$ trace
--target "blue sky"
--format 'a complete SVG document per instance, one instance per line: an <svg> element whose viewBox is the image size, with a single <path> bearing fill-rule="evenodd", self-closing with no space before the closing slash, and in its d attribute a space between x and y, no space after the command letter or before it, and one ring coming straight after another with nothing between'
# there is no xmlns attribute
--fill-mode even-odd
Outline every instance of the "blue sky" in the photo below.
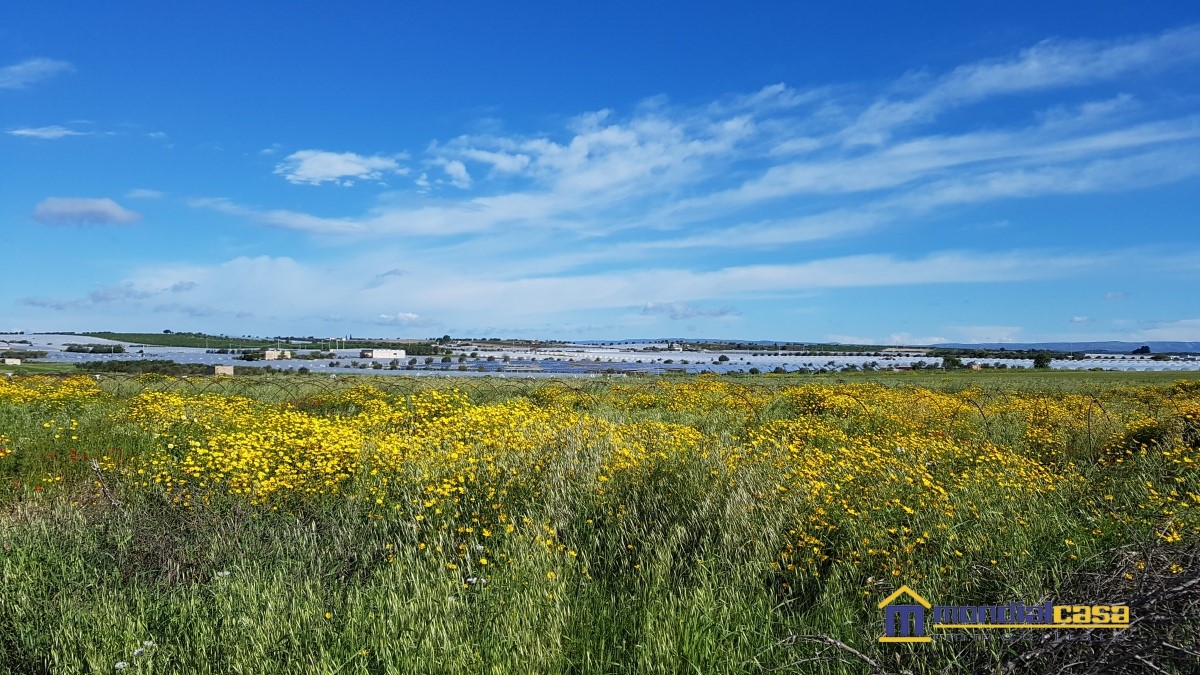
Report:
<svg viewBox="0 0 1200 675"><path fill-rule="evenodd" d="M1189 3L962 3L756 4L707 9L692 3L454 3L292 4L286 12L263 3L8 3L0 4L0 330L200 330L241 335L516 336L568 339L672 336L889 343L1126 339L1200 340L1200 7Z"/></svg>

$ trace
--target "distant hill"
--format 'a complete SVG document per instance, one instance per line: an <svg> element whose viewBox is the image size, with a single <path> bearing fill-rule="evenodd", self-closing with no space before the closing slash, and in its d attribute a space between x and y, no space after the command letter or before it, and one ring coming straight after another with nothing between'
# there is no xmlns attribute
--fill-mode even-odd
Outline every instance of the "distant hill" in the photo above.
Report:
<svg viewBox="0 0 1200 675"><path fill-rule="evenodd" d="M1165 341L1126 342L1120 341L1098 341L1094 342L1055 342L1033 343L944 343L930 346L948 348L979 349L1033 350L1099 353L1120 353L1127 354L1142 346L1148 346L1152 353L1172 353L1176 352L1193 353L1200 352L1200 342Z"/></svg>

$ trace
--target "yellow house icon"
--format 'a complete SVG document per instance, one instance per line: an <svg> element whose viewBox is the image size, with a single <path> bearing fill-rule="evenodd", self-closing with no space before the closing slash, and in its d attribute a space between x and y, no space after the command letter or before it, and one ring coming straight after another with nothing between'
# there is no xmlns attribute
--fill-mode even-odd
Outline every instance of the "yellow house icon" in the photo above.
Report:
<svg viewBox="0 0 1200 675"><path fill-rule="evenodd" d="M879 638L879 642L932 642L931 637L924 635L924 610L933 608L929 602L906 585L902 586L878 604L878 609L884 609L884 635ZM909 596L916 604L891 605L903 595Z"/></svg>

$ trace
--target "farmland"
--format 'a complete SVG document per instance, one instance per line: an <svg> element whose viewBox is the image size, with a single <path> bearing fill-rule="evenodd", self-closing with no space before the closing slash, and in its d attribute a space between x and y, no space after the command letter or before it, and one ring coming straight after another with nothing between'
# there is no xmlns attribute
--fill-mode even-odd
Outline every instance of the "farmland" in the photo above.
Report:
<svg viewBox="0 0 1200 675"><path fill-rule="evenodd" d="M1167 373L1013 374L824 378L677 377L595 381L281 377L217 378L27 376L0 382L0 672L359 673L406 672L953 672L1020 667L1043 673L1080 658L1188 673L1200 648L1200 567L1200 383ZM1136 623L1117 646L1001 640L882 645L878 604L903 583L941 604L1063 601L1132 605Z"/></svg>

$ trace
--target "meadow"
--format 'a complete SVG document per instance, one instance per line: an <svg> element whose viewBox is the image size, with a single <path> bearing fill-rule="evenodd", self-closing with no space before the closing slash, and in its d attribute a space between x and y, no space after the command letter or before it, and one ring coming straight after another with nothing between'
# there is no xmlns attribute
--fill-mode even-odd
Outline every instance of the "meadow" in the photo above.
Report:
<svg viewBox="0 0 1200 675"><path fill-rule="evenodd" d="M287 376L223 378L0 376L0 673L607 673L1196 672L1200 653L1200 379L1157 373L986 374L736 378L711 376L568 381ZM992 604L1010 601L1130 605L1135 620L1119 640L1088 642L1024 638L885 645L879 603L904 583L938 604Z"/></svg>

